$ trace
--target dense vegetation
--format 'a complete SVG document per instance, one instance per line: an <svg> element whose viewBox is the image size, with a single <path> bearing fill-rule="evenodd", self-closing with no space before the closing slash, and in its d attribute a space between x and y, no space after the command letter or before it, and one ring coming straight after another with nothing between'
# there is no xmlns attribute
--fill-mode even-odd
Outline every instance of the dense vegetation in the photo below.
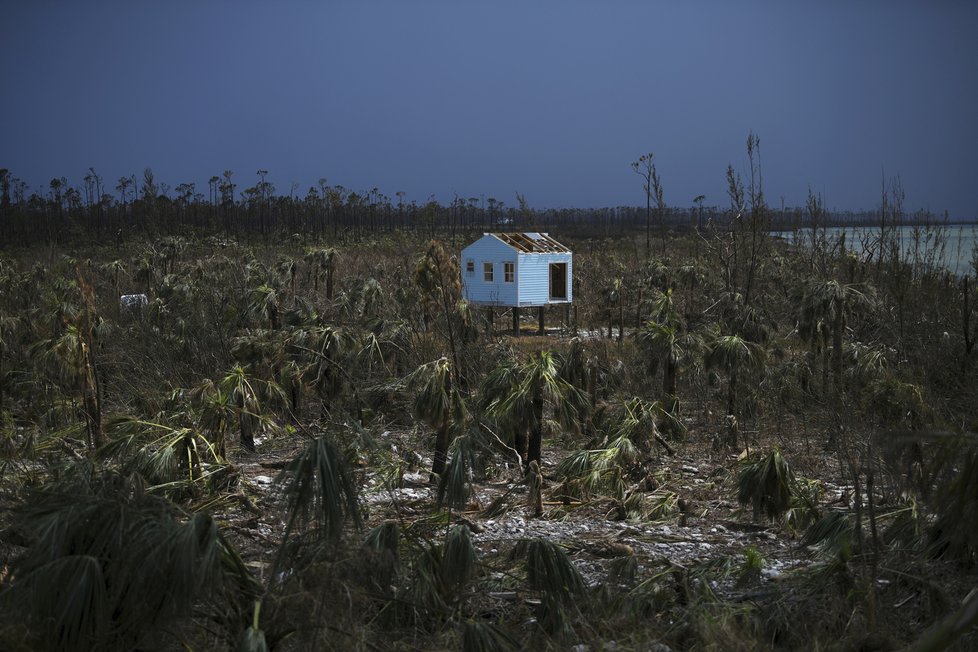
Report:
<svg viewBox="0 0 978 652"><path fill-rule="evenodd" d="M407 230L400 223L323 214L328 192L307 198L315 221L273 221L271 188L241 203L225 197L216 176L206 219L169 224L175 202L120 182L123 213L53 197L37 207L45 222L9 221L0 270L0 649L465 649L570 648L662 649L889 649L912 643L929 650L974 643L975 595L959 605L978 574L978 465L973 276L954 277L925 255L911 258L882 231L876 257L859 258L821 237L818 200L810 201L805 246L791 247L766 235L769 214L759 187L730 173L731 210L701 230L657 231L647 247L644 228L608 239L583 238L570 224L556 236L575 250L575 307L550 310L548 335L535 336L535 321L520 338L494 331L485 311L461 302L456 252L467 233L496 223L470 223L464 201L454 222ZM683 554L673 542L708 541L711 553ZM119 295L145 293L147 305L120 305ZM943 236L935 229L920 232L931 251ZM96 221L72 220L71 211L95 211ZM138 201L147 219L129 222Z"/></svg>

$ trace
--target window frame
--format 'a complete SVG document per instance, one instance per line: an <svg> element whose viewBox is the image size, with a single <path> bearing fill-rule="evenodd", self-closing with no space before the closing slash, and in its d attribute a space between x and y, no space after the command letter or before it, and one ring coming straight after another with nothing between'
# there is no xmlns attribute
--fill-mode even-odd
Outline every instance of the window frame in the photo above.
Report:
<svg viewBox="0 0 978 652"><path fill-rule="evenodd" d="M504 277L503 279L504 283L515 283L515 262L511 261L503 261L503 273Z"/></svg>
<svg viewBox="0 0 978 652"><path fill-rule="evenodd" d="M486 283L494 283L494 264L491 262L483 261L483 281Z"/></svg>
<svg viewBox="0 0 978 652"><path fill-rule="evenodd" d="M473 259L466 259L466 275L470 276L474 275L475 265Z"/></svg>

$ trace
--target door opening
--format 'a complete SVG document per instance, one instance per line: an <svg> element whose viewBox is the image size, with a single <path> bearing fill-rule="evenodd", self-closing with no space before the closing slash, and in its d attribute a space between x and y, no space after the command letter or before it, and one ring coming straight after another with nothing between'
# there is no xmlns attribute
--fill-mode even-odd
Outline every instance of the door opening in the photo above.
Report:
<svg viewBox="0 0 978 652"><path fill-rule="evenodd" d="M551 263L549 267L550 273L550 300L567 300L567 263Z"/></svg>

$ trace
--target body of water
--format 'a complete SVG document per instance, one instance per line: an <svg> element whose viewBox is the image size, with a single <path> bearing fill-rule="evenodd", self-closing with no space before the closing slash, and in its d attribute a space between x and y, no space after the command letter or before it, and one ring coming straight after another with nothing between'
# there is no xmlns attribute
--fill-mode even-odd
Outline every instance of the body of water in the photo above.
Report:
<svg viewBox="0 0 978 652"><path fill-rule="evenodd" d="M899 242L905 260L946 268L956 275L975 274L974 264L978 242L978 225L941 225L887 227L886 239ZM830 247L838 246L840 239L845 235L844 244L846 249L866 258L878 256L880 235L880 228L871 226L847 226L843 227L829 227L824 230L826 240ZM779 231L772 234L790 241L811 244L811 229L799 229L795 231Z"/></svg>

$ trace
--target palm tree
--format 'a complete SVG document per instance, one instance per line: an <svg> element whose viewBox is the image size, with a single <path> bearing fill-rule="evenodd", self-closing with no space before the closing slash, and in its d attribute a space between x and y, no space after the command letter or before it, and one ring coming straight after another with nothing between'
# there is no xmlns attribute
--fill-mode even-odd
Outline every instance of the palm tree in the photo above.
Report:
<svg viewBox="0 0 978 652"><path fill-rule="evenodd" d="M313 266L312 272L314 281L314 291L318 293L318 288L320 275L325 271L326 277L326 297L327 301L332 301L334 284L335 261L338 253L334 248L321 248L310 251L306 254L305 259L309 264Z"/></svg>
<svg viewBox="0 0 978 652"><path fill-rule="evenodd" d="M121 294L120 276L126 273L126 268L124 264L121 260L116 259L102 266L103 271L111 273L113 278L113 287L115 296L113 298L118 310L119 306L118 302Z"/></svg>
<svg viewBox="0 0 978 652"><path fill-rule="evenodd" d="M843 366L843 339L848 319L857 309L870 307L873 302L871 290L851 284L844 284L834 280L816 280L809 284L802 299L798 328L800 336L809 341L815 341L818 337L823 337L826 329L831 331L833 351L832 364L835 387L837 391L841 390Z"/></svg>
<svg viewBox="0 0 978 652"><path fill-rule="evenodd" d="M259 423L266 404L274 402L284 404L286 400L283 392L274 382L255 378L249 375L243 366L235 365L219 383L221 390L226 393L239 419L240 443L245 450L255 451L254 433L255 427Z"/></svg>
<svg viewBox="0 0 978 652"><path fill-rule="evenodd" d="M775 449L769 455L744 465L738 476L737 484L738 492L738 501L742 504L751 504L755 522L763 511L770 521L776 519L790 508L795 486L795 477L790 467L781 455L779 450Z"/></svg>
<svg viewBox="0 0 978 652"><path fill-rule="evenodd" d="M66 385L72 386L81 396L89 446L94 450L102 445L102 413L94 364L90 343L83 334L81 329L74 324L69 323L62 334L54 339L41 341L34 347L42 353L37 360L47 364Z"/></svg>
<svg viewBox="0 0 978 652"><path fill-rule="evenodd" d="M674 305L672 288L661 294L653 301L651 318L639 334L639 341L653 362L651 369L663 363L663 392L667 398L667 409L673 413L678 405L677 383L682 361L693 354L702 344L697 336L686 332L686 323Z"/></svg>
<svg viewBox="0 0 978 652"><path fill-rule="evenodd" d="M763 368L765 360L764 349L759 345L749 341L737 335L716 335L708 346L705 361L707 368L719 368L728 374L728 391L727 414L736 416L737 394L738 381L741 373L756 371Z"/></svg>
<svg viewBox="0 0 978 652"><path fill-rule="evenodd" d="M464 422L465 417L464 406L461 397L453 385L450 361L445 356L438 360L421 365L407 378L408 387L416 391L412 407L414 415L436 430L435 452L432 468L432 481L441 476L445 469L450 441L450 426Z"/></svg>
<svg viewBox="0 0 978 652"><path fill-rule="evenodd" d="M209 433L218 457L222 459L226 458L226 438L234 418L237 414L235 405L231 401L231 396L210 379L206 379L191 390L190 395L192 401L196 406L196 423L201 430Z"/></svg>
<svg viewBox="0 0 978 652"><path fill-rule="evenodd" d="M250 292L250 302L247 310L252 314L268 319L271 330L277 330L279 326L279 317L281 309L278 290L267 284L262 284Z"/></svg>
<svg viewBox="0 0 978 652"><path fill-rule="evenodd" d="M618 316L619 334L618 339L622 342L624 329L624 310L625 292L624 279L621 277L614 277L604 289L604 296L607 308L608 328L608 338L611 339L613 335L613 315L617 310Z"/></svg>
<svg viewBox="0 0 978 652"><path fill-rule="evenodd" d="M540 463L544 422L545 405L550 403L558 421L566 427L576 429L579 415L585 411L587 406L587 396L560 375L560 358L551 351L534 352L524 363L517 365L505 365L493 372L487 380L486 388L498 397L489 404L489 412L504 422L510 424L516 439L516 450L523 457L526 467L533 461Z"/></svg>
<svg viewBox="0 0 978 652"><path fill-rule="evenodd" d="M3 365L5 349L8 347L8 340L14 331L18 326L19 322L18 318L10 315L0 314L0 418L2 418L6 380L4 376L4 370Z"/></svg>
<svg viewBox="0 0 978 652"><path fill-rule="evenodd" d="M288 279L288 286L294 302L296 297L296 277L298 270L298 260L288 257L282 257L277 264L277 270L279 274Z"/></svg>
<svg viewBox="0 0 978 652"><path fill-rule="evenodd" d="M459 341L463 333L467 315L460 307L464 304L461 293L461 273L457 258L449 254L443 243L436 240L431 240L424 255L420 258L415 268L414 281L421 293L426 328L432 314L439 314L444 318L445 336L448 341L451 355L452 367L456 382L460 381L463 377L458 349Z"/></svg>
<svg viewBox="0 0 978 652"><path fill-rule="evenodd" d="M332 402L342 394L348 376L343 366L343 358L352 345L353 339L346 330L329 326L318 326L305 330L296 330L290 338L292 347L307 354L309 359L303 367L301 378L316 390L321 402L321 415L326 416L330 411Z"/></svg>

